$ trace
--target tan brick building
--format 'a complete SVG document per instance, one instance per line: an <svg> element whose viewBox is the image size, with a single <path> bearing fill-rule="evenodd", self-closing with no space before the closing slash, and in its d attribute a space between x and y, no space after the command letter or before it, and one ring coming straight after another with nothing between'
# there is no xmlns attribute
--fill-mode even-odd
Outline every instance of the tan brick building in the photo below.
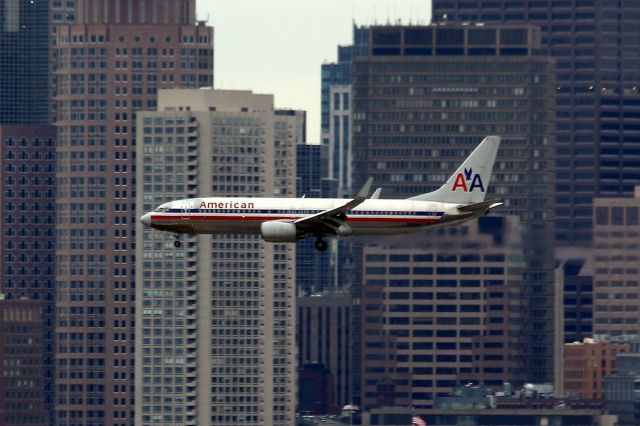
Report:
<svg viewBox="0 0 640 426"><path fill-rule="evenodd" d="M594 334L605 334L613 336L638 334L638 329L640 322L640 270L639 265L640 251L640 187L636 187L635 197L601 198L594 199L594 246L595 264L594 287Z"/></svg>
<svg viewBox="0 0 640 426"><path fill-rule="evenodd" d="M624 343L598 342L591 339L585 339L582 343L578 342L566 344L564 352L564 389L566 394L576 394L579 398L592 399L603 399L603 378L613 372L613 364L618 353L629 351L629 345Z"/></svg>

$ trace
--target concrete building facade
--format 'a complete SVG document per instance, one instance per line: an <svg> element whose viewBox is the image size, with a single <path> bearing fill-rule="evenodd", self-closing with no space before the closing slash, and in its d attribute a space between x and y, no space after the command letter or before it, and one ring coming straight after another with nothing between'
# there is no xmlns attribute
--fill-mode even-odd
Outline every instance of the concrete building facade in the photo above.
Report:
<svg viewBox="0 0 640 426"><path fill-rule="evenodd" d="M212 86L213 29L195 21L195 0L146 1L76 0L75 23L56 26L55 48L57 92L56 111L59 140L56 148L57 164L56 286L57 290L56 421L59 425L132 425L134 421L133 382L134 364L135 250L136 196L135 157L137 112L144 109L155 109L157 105L157 89L163 88Z"/></svg>
<svg viewBox="0 0 640 426"><path fill-rule="evenodd" d="M362 401L362 407L365 411L378 406L379 385L387 382L393 385L391 405L433 409L435 397L449 395L459 383L474 381L495 387L507 382L522 382L524 375L523 357L518 348L522 345L523 322L518 304L525 284L522 275L524 264L522 260L523 242L519 231L520 221L514 217L486 217L459 227L426 234L414 239L410 245L398 238L365 246L363 250L363 291L360 301L362 312Z"/></svg>
<svg viewBox="0 0 640 426"><path fill-rule="evenodd" d="M599 198L594 199L594 247L595 267L594 284L594 333L614 336L638 334L638 329L640 322L640 309L637 302L640 297L640 271L638 267L640 242L640 187L636 187L635 197Z"/></svg>
<svg viewBox="0 0 640 426"><path fill-rule="evenodd" d="M136 318L139 327L136 332L136 425L233 425L294 425L296 400L295 291L295 245L265 243L257 236L238 235L220 236L203 235L186 237L182 248L175 249L170 234L148 229L139 224L136 233ZM198 196L289 197L295 194L295 157L301 122L300 115L274 111L272 95L260 95L245 91L203 90L160 90L158 112L146 111L138 115L137 217L167 201Z"/></svg>

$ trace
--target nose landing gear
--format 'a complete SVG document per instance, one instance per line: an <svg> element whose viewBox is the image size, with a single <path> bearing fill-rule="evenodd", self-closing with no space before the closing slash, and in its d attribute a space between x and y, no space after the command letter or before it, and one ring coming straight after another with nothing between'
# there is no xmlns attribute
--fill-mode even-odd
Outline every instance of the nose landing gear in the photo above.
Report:
<svg viewBox="0 0 640 426"><path fill-rule="evenodd" d="M179 240L180 236L180 234L177 234L177 233L173 235L173 238L175 238L175 240L173 244L175 248L180 248L181 246L181 241Z"/></svg>

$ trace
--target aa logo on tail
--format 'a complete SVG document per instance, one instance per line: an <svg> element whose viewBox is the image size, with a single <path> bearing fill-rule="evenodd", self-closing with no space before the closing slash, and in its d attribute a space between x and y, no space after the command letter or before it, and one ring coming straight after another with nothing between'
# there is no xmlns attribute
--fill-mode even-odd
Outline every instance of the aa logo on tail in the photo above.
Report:
<svg viewBox="0 0 640 426"><path fill-rule="evenodd" d="M485 192L485 190L480 174L476 173L476 174L473 173L472 168L467 169L465 168L463 174L462 172L457 174L453 185L452 192L456 192L459 188L464 192L471 192L475 189L479 189L481 192Z"/></svg>

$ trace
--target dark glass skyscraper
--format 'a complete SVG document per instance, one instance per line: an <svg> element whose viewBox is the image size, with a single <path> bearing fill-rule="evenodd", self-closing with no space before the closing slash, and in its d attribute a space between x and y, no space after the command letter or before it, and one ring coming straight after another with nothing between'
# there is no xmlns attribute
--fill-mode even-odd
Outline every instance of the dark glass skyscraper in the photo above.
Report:
<svg viewBox="0 0 640 426"><path fill-rule="evenodd" d="M351 94L352 66L353 58L366 52L368 40L368 28L353 26L353 44L346 46L338 46L338 62L322 64L321 113L322 144L329 147L328 177L335 180L337 185L337 197L342 198L348 198L351 194Z"/></svg>
<svg viewBox="0 0 640 426"><path fill-rule="evenodd" d="M49 1L1 0L0 5L0 124L47 124L49 120L48 88L49 84Z"/></svg>
<svg viewBox="0 0 640 426"><path fill-rule="evenodd" d="M626 193L631 194L640 177L640 1L580 0L543 1L529 0L514 1L510 0L487 1L433 0L433 14L435 22L529 23L539 26L542 33L542 45L557 61L556 204L556 236L559 244L589 246L592 235L592 201L594 197Z"/></svg>
<svg viewBox="0 0 640 426"><path fill-rule="evenodd" d="M521 297L522 331L527 337L523 350L527 361L523 374L531 381L551 380L553 353L553 293L554 271L553 241L554 229L554 67L553 60L539 53L539 32L532 26L484 26L435 25L431 26L387 26L371 28L368 55L354 58L353 101L353 184L356 189L371 175L389 198L404 198L437 189L484 137L491 134L502 135L502 141L487 197L503 199L505 204L497 213L521 217L522 240L531 242L524 247L525 269Z"/></svg>
<svg viewBox="0 0 640 426"><path fill-rule="evenodd" d="M35 371L43 377L33 377L37 387L43 386L33 397L42 398L46 412L43 419L53 425L54 293L55 195L55 151L56 129L51 125L50 106L50 1L0 0L0 139L2 159L0 160L2 188L1 200L3 221L0 230L3 236L2 255L0 262L1 291L9 299L27 299L38 300L37 304L43 313L39 317L43 323L36 329L44 334L33 340L26 351L44 354L42 362ZM35 423L35 417L25 421ZM17 404L7 403L9 409Z"/></svg>
<svg viewBox="0 0 640 426"><path fill-rule="evenodd" d="M329 198L334 196L335 188L335 182L327 179L328 158L327 157L328 147L323 145L298 144L296 148L296 189L297 197L316 198ZM314 248L314 239L304 239L297 242L296 259L296 284L297 294L301 296L325 290L329 287L332 277L330 262L333 251L319 252Z"/></svg>
<svg viewBox="0 0 640 426"><path fill-rule="evenodd" d="M54 348L55 214L55 127L50 125L38 125L20 124L16 125L0 125L0 180L2 187L0 194L0 208L2 244L0 248L0 291L8 301L27 299L35 301L41 313L38 317L42 322L37 329L44 334L35 340L24 350L43 355L42 364L35 371L43 373L43 377L34 378L40 386L44 382L44 388L38 390L37 397L44 397L45 409L49 411L45 418L52 421L54 374Z"/></svg>
<svg viewBox="0 0 640 426"><path fill-rule="evenodd" d="M329 109L330 107L330 87L333 85L350 85L352 77L351 67L354 55L359 55L365 53L368 41L368 29L365 27L359 27L353 26L353 44L346 46L338 46L338 61L335 63L326 63L321 66L321 129L323 134L329 133L330 119ZM323 144L328 143L323 140Z"/></svg>

